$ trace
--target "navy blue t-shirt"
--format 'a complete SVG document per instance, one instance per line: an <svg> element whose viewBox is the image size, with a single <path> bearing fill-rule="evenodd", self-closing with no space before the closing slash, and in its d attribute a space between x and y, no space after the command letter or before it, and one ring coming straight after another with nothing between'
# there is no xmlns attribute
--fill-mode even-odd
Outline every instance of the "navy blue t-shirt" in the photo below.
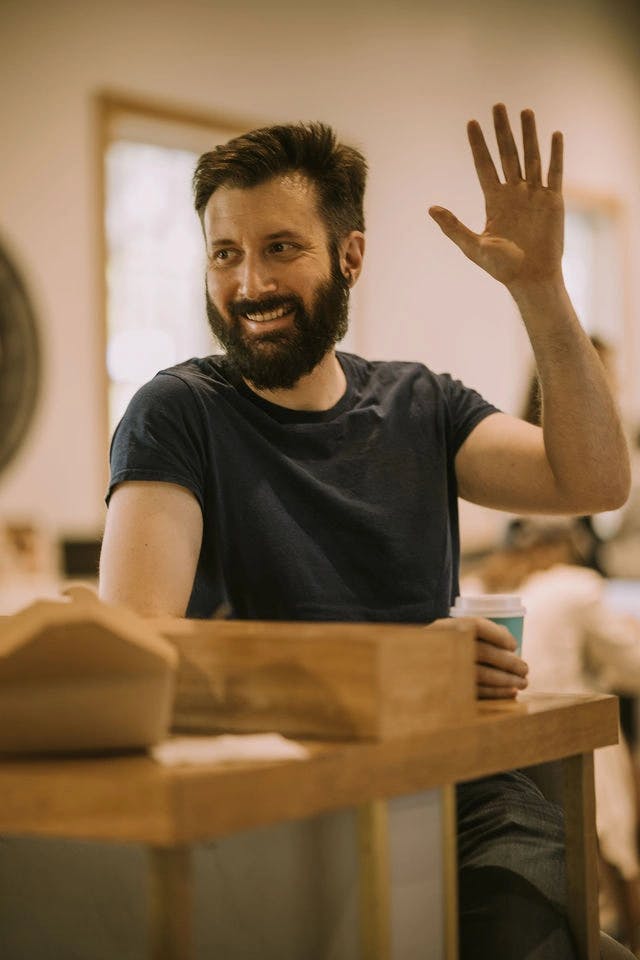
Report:
<svg viewBox="0 0 640 960"><path fill-rule="evenodd" d="M122 481L149 480L172 482L191 490L201 506L204 524L203 540L187 617L209 617L224 603L232 617L254 619L404 622L428 622L446 615L458 588L459 545L454 456L475 425L497 409L447 374L436 375L419 363L367 361L348 353L337 354L348 381L346 392L334 407L323 412L295 411L270 403L249 390L223 355L190 360L160 373L136 393L115 433L111 449L111 490Z"/></svg>

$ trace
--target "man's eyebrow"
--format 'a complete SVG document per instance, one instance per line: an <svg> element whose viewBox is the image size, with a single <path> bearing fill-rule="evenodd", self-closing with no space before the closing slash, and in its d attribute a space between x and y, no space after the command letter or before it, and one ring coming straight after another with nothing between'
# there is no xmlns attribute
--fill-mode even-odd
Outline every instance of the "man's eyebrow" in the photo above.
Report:
<svg viewBox="0 0 640 960"><path fill-rule="evenodd" d="M273 241L279 239L302 239L303 235L300 231L289 229L282 229L267 235L265 239L269 241Z"/></svg>
<svg viewBox="0 0 640 960"><path fill-rule="evenodd" d="M303 239L304 235L299 231L288 228L284 228L270 233L265 236L265 241L270 242L280 239ZM236 241L230 238L214 238L209 241L209 246L211 249L219 247L230 246L235 245Z"/></svg>

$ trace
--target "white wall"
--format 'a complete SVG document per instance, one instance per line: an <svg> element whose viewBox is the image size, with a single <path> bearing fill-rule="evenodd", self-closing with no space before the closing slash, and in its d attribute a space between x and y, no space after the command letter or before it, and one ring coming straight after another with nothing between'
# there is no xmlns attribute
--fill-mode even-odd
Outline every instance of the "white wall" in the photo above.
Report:
<svg viewBox="0 0 640 960"><path fill-rule="evenodd" d="M95 131L92 96L106 88L246 119L248 125L282 120L324 119L365 150L372 168L368 204L368 259L360 301L367 320L356 331L356 347L367 356L414 358L456 373L505 409L518 407L527 356L526 340L505 292L462 258L425 214L431 202L449 206L472 226L481 227L482 203L466 144L465 123L470 116L489 124L491 104L503 99L513 112L530 105L537 111L543 142L556 127L566 132L566 183L618 196L628 205L631 259L640 253L640 196L637 185L640 150L640 76L630 4L593 0L438 4L433 0L324 1L315 5L283 0L223 3L218 0L147 0L73 3L69 0L3 0L0 36L0 236L27 279L40 319L46 357L46 389L30 437L13 464L0 476L0 515L37 517L66 534L100 528L106 451L103 415L99 324ZM640 277L635 276L629 293L633 325L640 327ZM640 387L628 397L629 408L640 415Z"/></svg>

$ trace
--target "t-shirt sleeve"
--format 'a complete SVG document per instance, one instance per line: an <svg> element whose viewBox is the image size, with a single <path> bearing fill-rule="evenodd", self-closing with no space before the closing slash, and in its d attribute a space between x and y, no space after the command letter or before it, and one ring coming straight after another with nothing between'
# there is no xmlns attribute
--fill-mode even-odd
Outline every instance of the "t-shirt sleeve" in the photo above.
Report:
<svg viewBox="0 0 640 960"><path fill-rule="evenodd" d="M450 449L453 456L457 453L460 447L477 425L485 418L493 413L500 412L498 408L484 399L477 391L464 385L461 381L455 380L448 374L441 374L439 378L441 387L443 391L448 414L450 434Z"/></svg>
<svg viewBox="0 0 640 960"><path fill-rule="evenodd" d="M138 480L171 482L189 489L196 497L203 509L207 467L202 415L196 398L189 385L175 374L161 372L136 392L115 431L110 448L110 481L106 497L107 504L116 485L125 481Z"/></svg>

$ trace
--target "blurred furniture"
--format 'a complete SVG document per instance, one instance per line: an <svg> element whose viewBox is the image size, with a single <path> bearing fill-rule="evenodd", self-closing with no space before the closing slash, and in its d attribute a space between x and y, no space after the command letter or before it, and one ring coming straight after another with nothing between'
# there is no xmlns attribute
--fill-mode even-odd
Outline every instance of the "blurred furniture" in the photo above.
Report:
<svg viewBox="0 0 640 960"><path fill-rule="evenodd" d="M606 603L617 612L631 615L640 620L640 579L616 577L610 577L605 581L604 594ZM640 719L637 698L624 695L620 697L620 718L621 726L637 762L640 742Z"/></svg>
<svg viewBox="0 0 640 960"><path fill-rule="evenodd" d="M63 537L60 542L61 566L64 577L68 579L83 578L81 579L97 580L100 554L102 540L98 537Z"/></svg>

